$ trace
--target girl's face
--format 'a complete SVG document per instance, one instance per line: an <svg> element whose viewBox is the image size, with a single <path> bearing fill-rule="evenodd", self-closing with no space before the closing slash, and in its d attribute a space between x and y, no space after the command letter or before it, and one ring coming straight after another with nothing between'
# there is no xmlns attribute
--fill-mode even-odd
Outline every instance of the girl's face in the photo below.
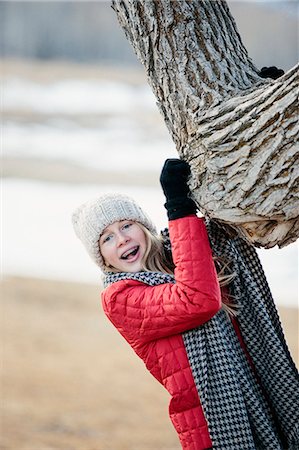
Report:
<svg viewBox="0 0 299 450"><path fill-rule="evenodd" d="M107 227L106 227L99 240L100 251L107 266L111 266L123 272L137 272L141 270L142 266L141 262L146 251L146 237L144 232L135 221L125 220L115 222Z"/></svg>

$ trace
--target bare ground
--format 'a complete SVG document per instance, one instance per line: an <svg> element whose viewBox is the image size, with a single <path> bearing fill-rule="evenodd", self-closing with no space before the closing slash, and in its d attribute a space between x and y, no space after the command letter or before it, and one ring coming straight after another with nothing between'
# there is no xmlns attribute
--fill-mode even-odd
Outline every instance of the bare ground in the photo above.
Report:
<svg viewBox="0 0 299 450"><path fill-rule="evenodd" d="M146 83L146 76L141 66L128 67L122 64L118 65L89 64L78 63L67 60L45 60L9 58L2 58L0 65L1 72L5 78L11 76L18 77L41 83L50 83L58 79L61 80L72 78L83 78L88 80L103 79L107 79L111 81L120 81L134 85L138 85Z"/></svg>
<svg viewBox="0 0 299 450"><path fill-rule="evenodd" d="M146 371L142 363L105 317L101 309L98 287L80 284L12 277L4 279L2 286L2 296L5 300L2 317L3 332L2 347L2 414L2 439L0 448L4 450L48 450L52 449L75 450L179 450L180 446L175 432L168 417L168 394ZM298 310L281 307L280 312L291 351L298 365Z"/></svg>
<svg viewBox="0 0 299 450"><path fill-rule="evenodd" d="M66 163L62 161L55 161L43 160L35 158L6 157L2 159L2 174L3 178L16 178L54 182L82 184L115 184L127 186L138 185L159 187L157 173L142 171L143 172L133 171L128 172L122 171L111 171L94 169L86 167L80 167L74 164Z"/></svg>
<svg viewBox="0 0 299 450"><path fill-rule="evenodd" d="M99 288L87 285L17 278L8 278L3 281L2 297L6 299L3 311L2 380L2 436L1 449L20 450L76 449L81 450L135 450L180 449L177 437L168 418L168 394L145 370L142 361L138 359L125 341L118 334L102 312L99 297Z"/></svg>

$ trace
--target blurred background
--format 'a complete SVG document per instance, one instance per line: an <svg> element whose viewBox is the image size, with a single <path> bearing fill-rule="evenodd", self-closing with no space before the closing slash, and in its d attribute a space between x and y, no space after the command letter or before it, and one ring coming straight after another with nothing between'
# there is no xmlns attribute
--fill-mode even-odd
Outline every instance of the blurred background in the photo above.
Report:
<svg viewBox="0 0 299 450"><path fill-rule="evenodd" d="M108 1L0 1L2 150L2 244L1 261L3 309L2 326L2 449L42 450L47 449L178 450L180 446L168 418L168 395L148 373L137 358L103 315L100 303L101 280L99 271L89 258L74 234L71 223L71 212L82 202L108 192L122 192L133 196L147 211L160 228L168 226L158 179L164 159L177 156L174 146L157 108L143 70L119 26ZM228 1L244 43L257 67L275 65L287 71L298 61L298 1ZM280 312L292 354L298 363L298 246L293 244L283 249L259 250L268 280Z"/></svg>

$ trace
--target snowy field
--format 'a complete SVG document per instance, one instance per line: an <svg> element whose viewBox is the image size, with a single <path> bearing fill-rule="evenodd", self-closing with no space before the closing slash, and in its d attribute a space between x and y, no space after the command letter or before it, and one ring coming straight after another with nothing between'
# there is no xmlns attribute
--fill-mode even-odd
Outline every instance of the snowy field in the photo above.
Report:
<svg viewBox="0 0 299 450"><path fill-rule="evenodd" d="M47 161L59 161L102 170L140 170L145 172L159 170L163 161L170 156L177 156L173 144L156 107L154 97L148 86L144 84L130 85L120 82L72 80L56 81L46 85L37 83L30 80L13 77L6 80L4 84L3 95L4 110L8 118L4 126L3 157L35 158Z"/></svg>

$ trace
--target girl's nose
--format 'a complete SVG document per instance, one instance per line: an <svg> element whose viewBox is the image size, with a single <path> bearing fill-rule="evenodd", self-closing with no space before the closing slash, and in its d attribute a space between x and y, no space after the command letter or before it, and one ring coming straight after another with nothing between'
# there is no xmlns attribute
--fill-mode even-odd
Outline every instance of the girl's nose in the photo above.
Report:
<svg viewBox="0 0 299 450"><path fill-rule="evenodd" d="M124 244L129 241L129 237L127 235L120 233L119 233L117 237L117 241L118 245L119 246L123 244Z"/></svg>

